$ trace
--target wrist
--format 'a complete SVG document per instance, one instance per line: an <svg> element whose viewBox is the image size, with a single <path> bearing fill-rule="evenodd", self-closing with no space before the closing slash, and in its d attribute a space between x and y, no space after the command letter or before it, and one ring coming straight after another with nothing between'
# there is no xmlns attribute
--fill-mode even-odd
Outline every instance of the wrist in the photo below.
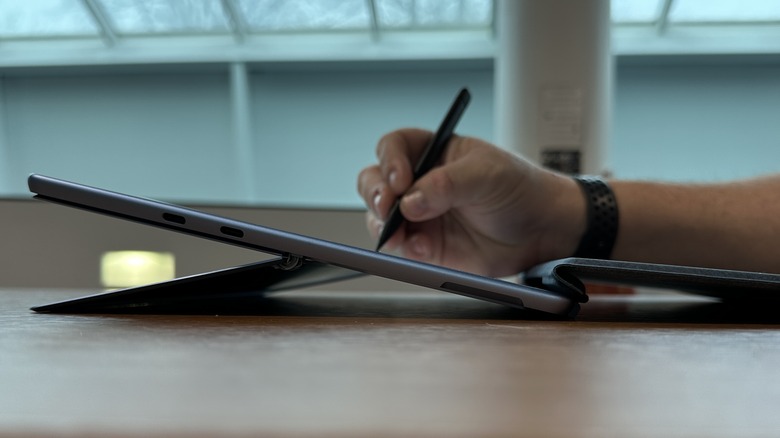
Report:
<svg viewBox="0 0 780 438"><path fill-rule="evenodd" d="M572 179L579 185L586 205L586 227L576 249L573 253L574 257L604 259L610 259L616 242L619 224L619 218L616 198L610 186L602 178L590 176L577 176Z"/></svg>
<svg viewBox="0 0 780 438"><path fill-rule="evenodd" d="M540 250L540 260L544 261L570 257L575 253L581 240L587 229L587 205L581 189L574 179L566 175L550 172L551 181L548 186L550 190L548 198L548 205L549 209L545 215L546 225Z"/></svg>

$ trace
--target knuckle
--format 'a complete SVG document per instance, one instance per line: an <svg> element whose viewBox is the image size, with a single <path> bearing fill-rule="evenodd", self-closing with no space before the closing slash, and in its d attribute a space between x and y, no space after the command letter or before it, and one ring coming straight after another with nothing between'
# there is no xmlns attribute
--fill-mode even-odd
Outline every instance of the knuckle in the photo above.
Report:
<svg viewBox="0 0 780 438"><path fill-rule="evenodd" d="M439 169L439 171L434 172L430 172L430 176L429 183L434 192L439 196L448 196L452 194L454 189L454 182L448 172L443 169Z"/></svg>

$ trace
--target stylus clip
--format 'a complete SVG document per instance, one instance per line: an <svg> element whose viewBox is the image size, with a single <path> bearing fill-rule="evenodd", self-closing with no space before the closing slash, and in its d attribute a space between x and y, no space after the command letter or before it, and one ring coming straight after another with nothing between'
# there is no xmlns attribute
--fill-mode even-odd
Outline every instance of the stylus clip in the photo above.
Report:
<svg viewBox="0 0 780 438"><path fill-rule="evenodd" d="M304 262L304 258L300 256L290 254L286 254L283 258L275 267L282 270L288 271L295 270L301 267Z"/></svg>

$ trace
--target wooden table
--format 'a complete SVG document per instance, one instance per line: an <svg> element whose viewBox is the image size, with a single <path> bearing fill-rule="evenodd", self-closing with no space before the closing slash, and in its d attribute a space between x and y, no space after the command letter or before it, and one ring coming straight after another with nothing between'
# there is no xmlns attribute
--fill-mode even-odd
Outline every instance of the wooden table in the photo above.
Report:
<svg viewBox="0 0 780 438"><path fill-rule="evenodd" d="M83 294L75 291L0 290L0 436L310 436L355 437L378 436L443 437L511 436L548 437L707 437L780 436L780 319L769 312L751 313L686 295L595 297L574 321L520 319L523 315L504 307L439 292L370 293L292 292L277 297L255 316L99 315L88 316L34 314L28 307Z"/></svg>

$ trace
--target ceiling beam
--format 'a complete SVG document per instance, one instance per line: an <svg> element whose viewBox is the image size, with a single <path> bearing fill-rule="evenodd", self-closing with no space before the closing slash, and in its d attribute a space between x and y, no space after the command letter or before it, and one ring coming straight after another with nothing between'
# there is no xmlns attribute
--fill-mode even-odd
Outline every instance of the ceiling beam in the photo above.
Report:
<svg viewBox="0 0 780 438"><path fill-rule="evenodd" d="M239 43L243 43L246 39L249 33L249 27L234 1L235 0L221 0L222 7L225 14L227 15L230 27L235 39Z"/></svg>
<svg viewBox="0 0 780 438"><path fill-rule="evenodd" d="M659 36L663 35L666 31L668 24L668 20L670 11L674 0L663 0L663 1L658 19L656 23L656 31Z"/></svg>
<svg viewBox="0 0 780 438"><path fill-rule="evenodd" d="M381 34L378 16L377 11L376 0L366 0L369 14L370 22L370 30L372 41L377 42L380 40Z"/></svg>
<svg viewBox="0 0 780 438"><path fill-rule="evenodd" d="M112 25L105 11L97 0L81 0L82 5L86 8L88 12L98 26L100 31L100 34L106 46L112 47L115 46L118 40L117 34Z"/></svg>

